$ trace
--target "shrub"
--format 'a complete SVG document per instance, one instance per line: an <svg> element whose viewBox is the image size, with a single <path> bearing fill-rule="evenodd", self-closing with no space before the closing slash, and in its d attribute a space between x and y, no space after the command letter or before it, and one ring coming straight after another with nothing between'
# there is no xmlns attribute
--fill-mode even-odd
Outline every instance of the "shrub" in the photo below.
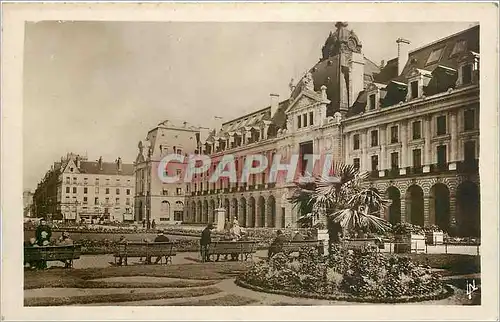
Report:
<svg viewBox="0 0 500 322"><path fill-rule="evenodd" d="M394 226L393 227L393 233L396 235L403 235L411 233L416 234L424 234L424 230L421 226L410 224L412 223L402 222L404 223L399 223Z"/></svg>
<svg viewBox="0 0 500 322"><path fill-rule="evenodd" d="M387 256L377 251L376 247L370 246L359 249L348 249L339 245L333 245L330 255L326 257L320 255L315 251L301 251L297 258L288 257L283 254L275 254L268 263L263 261L255 264L241 276L242 280L248 283L271 289L292 291L296 293L330 294L341 293L361 297L366 297L383 299L428 294L442 290L442 285L439 276L430 271L430 267L415 264L408 257L392 256Z"/></svg>

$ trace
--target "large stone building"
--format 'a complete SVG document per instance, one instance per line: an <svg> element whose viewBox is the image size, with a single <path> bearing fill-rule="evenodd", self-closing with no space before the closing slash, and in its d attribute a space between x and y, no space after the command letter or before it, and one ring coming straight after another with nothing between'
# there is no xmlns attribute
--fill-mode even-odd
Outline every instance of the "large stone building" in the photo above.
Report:
<svg viewBox="0 0 500 322"><path fill-rule="evenodd" d="M170 184L162 182L158 173L158 168L163 157L169 154L187 155L195 153L199 140L200 129L186 123L178 124L166 120L148 132L145 140L141 140L138 145L139 152L135 162L135 217L138 222L146 221L149 225L154 219L156 224L165 224L183 221L185 194L189 192L189 184L179 183ZM166 174L179 173L183 170L183 164L170 163Z"/></svg>
<svg viewBox="0 0 500 322"><path fill-rule="evenodd" d="M134 221L134 198L135 194L133 164L124 164L120 157L114 162L104 162L100 157L98 161L88 161L86 157L70 153L59 162L55 162L44 178L39 184L35 192L35 208L39 217L43 217L49 214L54 218L58 218L67 221L79 221L83 219L87 221Z"/></svg>
<svg viewBox="0 0 500 322"><path fill-rule="evenodd" d="M335 160L353 164L371 173L369 185L392 200L392 204L382 216L393 223L405 221L424 226L435 224L448 231L462 235L478 236L480 231L478 156L479 144L479 25L410 51L410 39L394 39L399 56L377 66L364 55L361 41L345 22L337 22L335 31L330 33L322 49L322 57L297 84L292 84L290 97L280 101L278 95L271 95L271 105L255 112L224 123L190 148L210 156L214 164L210 174L223 156L230 154L238 161L236 167L239 174L246 156L253 154L282 155L282 163L290 162L292 155L319 154L332 154ZM249 182L228 183L226 179L210 184L208 175L198 176L192 184L185 203L184 221L200 223L214 221L214 209L220 204L227 209L228 217L237 216L241 225L248 227L274 227L295 226L299 215L287 200L295 186L280 179L275 183L267 182L269 169L262 175L253 175Z"/></svg>

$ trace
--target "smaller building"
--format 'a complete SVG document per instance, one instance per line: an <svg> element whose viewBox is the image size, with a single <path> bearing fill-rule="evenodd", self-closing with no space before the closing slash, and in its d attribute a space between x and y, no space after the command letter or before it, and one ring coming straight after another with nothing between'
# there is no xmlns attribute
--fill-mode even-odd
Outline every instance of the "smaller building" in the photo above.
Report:
<svg viewBox="0 0 500 322"><path fill-rule="evenodd" d="M62 219L66 221L88 221L121 222L134 220L134 197L135 193L134 180L134 169L133 164L124 164L119 156L114 162L104 162L101 156L97 161L88 161L87 157L70 153L59 162L55 162L38 187L36 193L36 207L38 216L45 217L50 214L53 219Z"/></svg>

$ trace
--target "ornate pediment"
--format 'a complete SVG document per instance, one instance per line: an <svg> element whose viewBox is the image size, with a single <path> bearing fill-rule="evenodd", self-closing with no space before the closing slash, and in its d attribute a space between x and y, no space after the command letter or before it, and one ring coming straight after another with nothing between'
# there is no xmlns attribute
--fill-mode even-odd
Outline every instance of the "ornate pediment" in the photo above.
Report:
<svg viewBox="0 0 500 322"><path fill-rule="evenodd" d="M326 104L330 102L328 100L324 100L322 99L320 94L308 90L304 90L306 91L301 92L288 108L286 112L287 113L289 113L294 110L299 110L306 107L320 103Z"/></svg>

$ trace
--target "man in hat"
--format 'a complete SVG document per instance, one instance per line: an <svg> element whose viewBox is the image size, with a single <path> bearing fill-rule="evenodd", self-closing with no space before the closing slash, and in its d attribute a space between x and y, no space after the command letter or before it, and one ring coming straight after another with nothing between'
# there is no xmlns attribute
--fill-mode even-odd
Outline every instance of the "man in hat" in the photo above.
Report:
<svg viewBox="0 0 500 322"><path fill-rule="evenodd" d="M208 249L209 245L211 242L211 232L214 228L212 224L210 222L202 232L200 242L200 246L201 258L203 262L207 261L209 260Z"/></svg>
<svg viewBox="0 0 500 322"><path fill-rule="evenodd" d="M157 236L154 240L155 243L168 242L170 241L168 237L164 235L164 233L163 231L159 231ZM156 259L155 264L158 264L161 260L161 256L158 256ZM166 259L167 261L167 258Z"/></svg>

